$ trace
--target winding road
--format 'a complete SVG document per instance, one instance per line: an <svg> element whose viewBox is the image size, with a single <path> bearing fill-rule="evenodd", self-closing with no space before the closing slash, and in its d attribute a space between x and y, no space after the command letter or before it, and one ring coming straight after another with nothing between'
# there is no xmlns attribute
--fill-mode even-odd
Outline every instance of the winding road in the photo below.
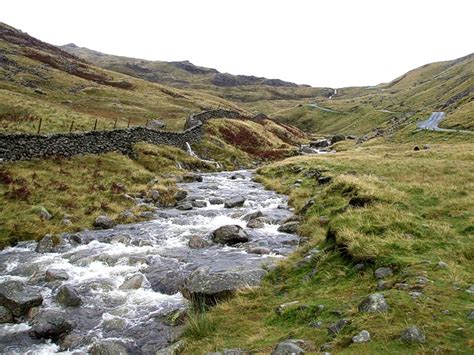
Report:
<svg viewBox="0 0 474 355"><path fill-rule="evenodd" d="M473 131L463 130L450 129L440 128L438 125L445 117L446 116L444 112L433 112L430 117L426 120L417 123L417 128L421 129L422 130L428 130L444 132L470 133L474 133Z"/></svg>

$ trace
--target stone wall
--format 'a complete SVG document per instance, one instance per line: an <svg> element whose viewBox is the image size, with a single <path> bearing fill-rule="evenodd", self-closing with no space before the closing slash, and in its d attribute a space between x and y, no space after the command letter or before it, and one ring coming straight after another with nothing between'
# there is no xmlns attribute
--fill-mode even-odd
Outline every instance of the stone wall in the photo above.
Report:
<svg viewBox="0 0 474 355"><path fill-rule="evenodd" d="M62 133L45 135L29 134L0 134L0 161L27 160L37 158L44 158L54 156L70 157L82 154L98 154L116 151L129 155L133 152L133 145L140 142L155 144L161 144L173 146L186 150L186 141L190 144L199 142L204 135L203 123L210 119L224 118L231 119L262 119L258 116L252 118L235 111L220 109L190 115L186 121L184 132L170 132L141 127L103 131L95 131L71 133Z"/></svg>
<svg viewBox="0 0 474 355"><path fill-rule="evenodd" d="M137 127L107 131L95 131L75 133L64 133L44 135L26 134L0 134L0 160L6 161L19 160L24 160L54 156L70 157L82 154L98 154L116 151L130 155L133 151L133 145L140 142L169 145L177 147L182 149L186 149L186 142L191 144L199 142L202 138L203 134L203 128L201 123L182 132L171 132L155 130L142 127Z"/></svg>

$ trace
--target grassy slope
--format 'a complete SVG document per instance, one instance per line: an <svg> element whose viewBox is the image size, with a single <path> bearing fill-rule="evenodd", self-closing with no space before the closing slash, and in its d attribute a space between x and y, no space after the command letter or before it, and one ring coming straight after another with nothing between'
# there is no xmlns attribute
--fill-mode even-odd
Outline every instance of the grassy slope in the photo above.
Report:
<svg viewBox="0 0 474 355"><path fill-rule="evenodd" d="M432 111L443 111L447 112L447 118L440 126L468 129L472 128L474 123L472 115L474 92L474 56L470 55L465 57L450 61L429 64L411 71L389 83L373 87L363 88L359 87L338 89L338 93L333 99L317 98L317 102L320 106L334 110L339 113L331 113L307 106L311 102L307 100L302 104L273 112L271 116L305 129L325 134L338 132L358 134L365 133L369 130L376 127L386 127L391 119L416 114L411 121L421 118L427 118ZM379 110L387 110L392 112L383 112Z"/></svg>
<svg viewBox="0 0 474 355"><path fill-rule="evenodd" d="M191 90L180 90L149 82L114 72L94 67L69 54L0 23L0 59L2 63L0 67L0 127L2 131L23 132L36 132L39 118L43 119L42 132L68 131L73 120L75 130L91 130L98 119L98 129L111 129L117 118L119 127L125 127L130 119L132 125L145 125L147 120L158 119L166 123L168 129L181 130L185 120L189 113L211 108L223 107L239 111L240 109L233 104L220 98ZM120 83L125 83L127 88L121 88Z"/></svg>
<svg viewBox="0 0 474 355"><path fill-rule="evenodd" d="M79 230L83 228L90 228L95 218L102 213L115 218L124 210L129 209L136 215L143 211L123 195L129 194L145 193L154 188L161 192L161 203L165 205L173 203L176 189L176 178L185 172L178 165L188 169L197 169L212 170L213 167L189 156L177 148L140 144L135 147L137 158L133 160L118 153L78 156L71 159L51 159L6 163L0 165L0 247L19 241L40 238L45 234ZM42 220L38 213L43 207L52 214L51 220ZM61 222L65 216L70 216L71 225L65 225ZM120 222L131 222L129 219Z"/></svg>
<svg viewBox="0 0 474 355"><path fill-rule="evenodd" d="M432 142L431 150L414 152L412 143L400 145L377 141L355 149L347 143L339 144L340 154L291 158L260 169L259 176L266 186L289 195L291 203L298 211L310 197L317 202L303 217L301 232L309 241L268 276L262 287L241 292L233 299L217 306L188 328L186 354L238 347L267 354L281 339L300 338L310 342L314 352L324 343L330 342L335 353L422 353L441 352L470 353L474 348L473 324L465 316L472 307L472 296L465 291L474 281L472 274L474 266L474 207L473 142L460 144L433 143L430 134L417 133L417 144ZM387 313L358 313L357 306L364 297L376 291L375 268L390 265L396 272L387 280L391 286L403 282L409 285L407 291L393 287L382 291L390 307ZM427 344L406 345L399 340L400 333L409 325L421 326L427 337ZM340 310L352 323L333 339L328 336L327 327L338 319L333 310ZM364 328L373 336L368 344L351 344L350 339ZM279 316L273 310L281 303L296 301L309 306L302 309L295 306ZM334 179L329 185L321 186L307 174L318 171ZM303 256L315 246L323 251L307 263L300 263ZM368 201L366 207L350 207L350 198ZM430 281L425 285L417 285L417 276L427 277ZM312 328L309 323L322 320L323 326L319 329ZM415 300L408 292L420 290L423 295ZM330 225L320 225L321 215L330 218ZM447 262L448 269L436 268L437 261ZM303 179L302 188L293 188L295 179ZM358 263L364 263L363 271L357 271L353 266ZM322 313L317 310L318 304L326 305Z"/></svg>

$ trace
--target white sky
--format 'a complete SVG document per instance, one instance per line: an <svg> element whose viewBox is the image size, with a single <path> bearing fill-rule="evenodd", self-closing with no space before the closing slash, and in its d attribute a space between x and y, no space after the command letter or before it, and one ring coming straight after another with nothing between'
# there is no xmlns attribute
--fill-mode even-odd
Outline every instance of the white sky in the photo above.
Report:
<svg viewBox="0 0 474 355"><path fill-rule="evenodd" d="M189 60L197 65L215 68L223 72L261 76L320 86L339 87L353 85L371 85L389 81L409 70L429 62L452 59L474 52L473 28L474 0L392 0L305 0L187 0L148 1L142 0L125 1L92 0L61 1L47 0L3 0L0 6L0 20L44 41L59 45L72 42L82 46L108 53L154 60Z"/></svg>

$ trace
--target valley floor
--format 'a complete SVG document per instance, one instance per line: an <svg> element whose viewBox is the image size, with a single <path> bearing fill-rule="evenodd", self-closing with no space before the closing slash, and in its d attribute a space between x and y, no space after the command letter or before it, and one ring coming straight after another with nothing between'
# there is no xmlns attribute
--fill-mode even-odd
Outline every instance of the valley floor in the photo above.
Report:
<svg viewBox="0 0 474 355"><path fill-rule="evenodd" d="M303 339L302 347L309 353L324 351L335 353L470 353L474 350L474 278L472 273L474 262L474 143L446 144L441 141L416 152L413 144L398 144L375 141L356 148L344 142L338 145L339 154L290 158L259 169L258 177L268 188L290 195L290 202L301 215L300 234L307 239L296 253L273 271L261 287L242 291L234 298L198 316L191 316L185 336L187 343L185 353L193 354L239 348L258 353L270 353L279 342L289 339ZM365 313L361 304L368 296L376 293L383 295L389 309ZM411 343L401 340L402 332L414 325L425 335L424 341ZM368 343L354 343L351 338L366 329L372 338ZM429 140L433 133L415 133L417 139ZM298 302L277 311L278 306L289 302Z"/></svg>

